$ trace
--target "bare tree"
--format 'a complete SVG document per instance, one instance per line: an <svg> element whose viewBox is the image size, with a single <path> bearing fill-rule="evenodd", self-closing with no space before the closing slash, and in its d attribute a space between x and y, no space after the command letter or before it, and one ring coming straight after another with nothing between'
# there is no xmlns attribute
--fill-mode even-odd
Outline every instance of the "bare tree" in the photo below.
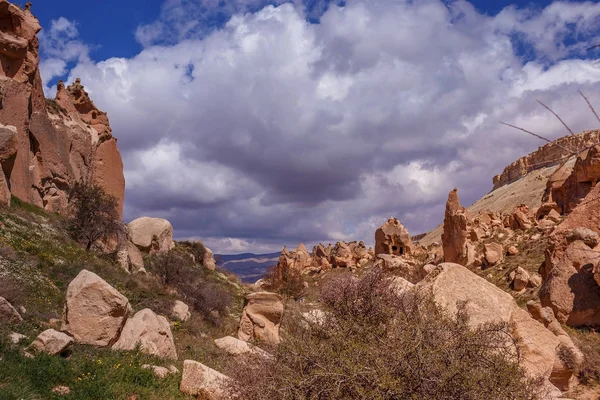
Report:
<svg viewBox="0 0 600 400"><path fill-rule="evenodd" d="M118 200L114 196L107 194L101 186L83 182L76 183L69 193L69 198L70 216L68 222L68 227L74 239L86 246L87 251L91 249L93 245L101 241L106 241L116 237L116 239L125 234L125 228L120 218L118 211Z"/></svg>

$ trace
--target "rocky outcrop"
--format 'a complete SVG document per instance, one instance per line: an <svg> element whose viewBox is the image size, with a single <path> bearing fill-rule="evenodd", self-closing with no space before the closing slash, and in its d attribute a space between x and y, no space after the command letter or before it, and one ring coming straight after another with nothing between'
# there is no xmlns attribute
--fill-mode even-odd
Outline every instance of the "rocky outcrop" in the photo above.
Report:
<svg viewBox="0 0 600 400"><path fill-rule="evenodd" d="M15 309L13 305L4 298L0 296L0 322L5 323L12 323L19 322L23 321L23 319L19 312Z"/></svg>
<svg viewBox="0 0 600 400"><path fill-rule="evenodd" d="M512 324L513 336L519 340L518 344L521 357L520 362L530 376L543 378L561 390L566 390L576 384L574 373L578 364L572 365L565 365L562 360L561 354L565 345L557 336L519 307L512 296L463 267L457 264L445 263L440 265L412 289L413 293L418 293L422 295L431 295L436 303L446 308L449 312L456 313L458 304L465 302L467 310L470 316L470 324L474 327L490 323L505 323Z"/></svg>
<svg viewBox="0 0 600 400"><path fill-rule="evenodd" d="M545 255L545 261L540 270L543 279L543 283L540 289L540 299L544 307L551 307L558 321L573 326L583 326L600 327L600 287L596 281L594 276L600 262L600 240L598 236L600 232L600 186L596 186L552 233Z"/></svg>
<svg viewBox="0 0 600 400"><path fill-rule="evenodd" d="M0 119L3 125L0 134L0 162L3 172L0 177L0 201L6 204L8 187L11 194L25 201L44 208L49 211L65 213L67 209L67 192L76 181L94 182L119 199L119 212L122 212L124 193L124 178L122 161L106 115L93 104L79 81L67 88L60 81L55 101L45 99L39 68L39 58L37 34L41 28L37 19L33 16L29 7L23 9L4 0L0 0L0 56ZM7 136L14 136L7 142Z"/></svg>
<svg viewBox="0 0 600 400"><path fill-rule="evenodd" d="M446 206L444 222L444 232L442 235L442 242L445 261L465 265L469 264L469 250L467 245L469 236L468 232L470 216L467 210L460 205L460 201L458 195L458 191L455 187L449 194Z"/></svg>
<svg viewBox="0 0 600 400"><path fill-rule="evenodd" d="M117 258L120 266L126 271L130 273L145 273L144 262L142 254L138 248L131 242L128 240L123 243L121 247L117 253Z"/></svg>
<svg viewBox="0 0 600 400"><path fill-rule="evenodd" d="M53 329L48 329L40 334L30 346L29 348L38 352L43 352L52 355L57 355L65 353L74 342L73 338L61 332L59 332Z"/></svg>
<svg viewBox="0 0 600 400"><path fill-rule="evenodd" d="M63 324L61 330L73 336L78 343L103 347L112 345L117 339L131 311L131 307L127 298L97 275L87 270L82 270L68 286L66 298L66 304L63 317Z"/></svg>
<svg viewBox="0 0 600 400"><path fill-rule="evenodd" d="M204 246L205 250L203 262L204 267L213 272L216 268L216 262L214 256L214 254L208 247Z"/></svg>
<svg viewBox="0 0 600 400"><path fill-rule="evenodd" d="M118 340L111 348L115 350L133 350L139 342L140 343L142 352L162 358L177 359L177 354L169 322L165 317L156 315L151 309L143 309L127 320Z"/></svg>
<svg viewBox="0 0 600 400"><path fill-rule="evenodd" d="M400 256L413 254L414 246L408 232L398 219L391 217L388 221L375 231L375 255L384 254Z"/></svg>
<svg viewBox="0 0 600 400"><path fill-rule="evenodd" d="M536 151L514 162L505 168L502 174L498 175L493 178L494 189L498 188L513 182L521 178L530 172L539 169L560 164L567 157L574 151L580 151L598 142L599 131L586 131L576 135L566 136L541 147Z"/></svg>
<svg viewBox="0 0 600 400"><path fill-rule="evenodd" d="M276 345L280 343L279 330L284 309L283 303L278 294L267 292L255 292L247 295L238 330L238 338L244 341L257 340L272 345Z"/></svg>
<svg viewBox="0 0 600 400"><path fill-rule="evenodd" d="M231 379L225 375L198 362L191 360L184 360L182 378L180 386L180 390L185 394L208 400L223 400L227 398L227 387Z"/></svg>
<svg viewBox="0 0 600 400"><path fill-rule="evenodd" d="M142 252L149 253L160 253L167 252L174 248L173 235L173 228L171 224L168 220L160 218L142 217L133 221L128 224L129 233L132 243L136 245Z"/></svg>

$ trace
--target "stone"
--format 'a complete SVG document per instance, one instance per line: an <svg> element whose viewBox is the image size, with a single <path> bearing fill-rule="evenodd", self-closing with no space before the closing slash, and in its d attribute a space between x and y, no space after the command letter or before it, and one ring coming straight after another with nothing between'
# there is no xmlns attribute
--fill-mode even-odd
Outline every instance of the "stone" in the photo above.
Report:
<svg viewBox="0 0 600 400"><path fill-rule="evenodd" d="M29 347L29 348L38 352L43 352L52 355L57 355L65 353L67 351L74 341L72 337L64 333L52 329L48 329L40 334Z"/></svg>
<svg viewBox="0 0 600 400"><path fill-rule="evenodd" d="M403 296L404 294L408 293L413 289L414 285L414 284L407 280L401 277L396 276L392 278L391 279L391 285L390 285L395 294L399 296Z"/></svg>
<svg viewBox="0 0 600 400"><path fill-rule="evenodd" d="M489 243L484 245L484 255L487 265L492 266L496 265L500 263L504 260L504 249L502 245L494 242L495 243Z"/></svg>
<svg viewBox="0 0 600 400"><path fill-rule="evenodd" d="M175 374L179 372L176 367L172 366L169 367L169 368L147 364L142 365L143 370L144 369L152 370L153 374L160 379L163 379L172 374Z"/></svg>
<svg viewBox="0 0 600 400"><path fill-rule="evenodd" d="M561 216L559 212L558 213L556 209L551 209L548 213L546 217L551 221L558 223L561 221Z"/></svg>
<svg viewBox="0 0 600 400"><path fill-rule="evenodd" d="M387 271L394 271L394 274L405 279L413 284L419 282L426 275L425 271L411 260L405 257L386 254L381 254L376 257L382 262L382 268Z"/></svg>
<svg viewBox="0 0 600 400"><path fill-rule="evenodd" d="M181 321L181 322L185 322L189 320L191 316L191 314L189 310L189 306L181 301L177 300L176 300L174 305L172 309L172 314L175 319Z"/></svg>
<svg viewBox="0 0 600 400"><path fill-rule="evenodd" d="M52 391L53 393L59 396L67 396L71 394L71 390L69 387L63 386L57 386L52 389Z"/></svg>
<svg viewBox="0 0 600 400"><path fill-rule="evenodd" d="M169 322L165 317L156 315L151 309L143 309L127 320L119 338L116 343L112 346L112 350L134 350L138 342L140 343L142 352L162 358L177 359L177 354Z"/></svg>
<svg viewBox="0 0 600 400"><path fill-rule="evenodd" d="M213 272L216 268L216 264L214 256L214 254L209 248L205 246L205 251L203 263L204 267Z"/></svg>
<svg viewBox="0 0 600 400"><path fill-rule="evenodd" d="M131 241L142 251L148 253L164 253L174 248L173 235L173 228L171 224L168 220L160 218L142 217L129 223L128 225Z"/></svg>
<svg viewBox="0 0 600 400"><path fill-rule="evenodd" d="M144 260L141 252L136 245L131 242L132 241L127 240L127 242L122 246L117 255L119 263L123 269L129 273L145 273Z"/></svg>
<svg viewBox="0 0 600 400"><path fill-rule="evenodd" d="M541 275L540 275L537 273L532 273L529 279L528 286L532 288L536 288L541 286L543 281Z"/></svg>
<svg viewBox="0 0 600 400"><path fill-rule="evenodd" d="M510 245L507 250L507 254L510 256L514 256L519 254L519 251L517 247L513 245Z"/></svg>
<svg viewBox="0 0 600 400"><path fill-rule="evenodd" d="M191 360L185 360L183 366L183 372L180 387L180 391L185 394L193 396L198 396L203 395L202 399L213 400L226 400L227 386L230 382L231 378L198 362Z"/></svg>
<svg viewBox="0 0 600 400"><path fill-rule="evenodd" d="M13 305L4 298L0 296L0 321L5 323L9 322L16 323L24 321L22 317L19 313L13 306Z"/></svg>
<svg viewBox="0 0 600 400"><path fill-rule="evenodd" d="M456 313L458 305L462 302L466 302L466 309L470 316L469 322L474 328L488 323L506 323L513 324L513 334L519 341L518 345L521 356L520 362L527 374L532 377L540 377L562 390L567 390L577 382L574 373L579 365L572 365L569 370L561 361L560 355L563 342L542 324L535 320L526 312L519 307L512 296L459 264L445 263L440 265L431 273L414 287L413 292L425 295L431 295L436 303L444 307L451 313Z"/></svg>
<svg viewBox="0 0 600 400"><path fill-rule="evenodd" d="M587 246L590 248L595 248L600 242L600 238L598 234L591 229L582 227L578 227L567 233L566 237L567 243L571 243L578 240L583 242Z"/></svg>
<svg viewBox="0 0 600 400"><path fill-rule="evenodd" d="M28 337L20 333L12 332L9 334L9 338L10 340L13 344L17 344L23 340L27 338Z"/></svg>
<svg viewBox="0 0 600 400"><path fill-rule="evenodd" d="M377 230L375 234L375 256L382 254L399 256L412 254L414 250L414 246L408 232L398 219L391 217L388 221L379 228Z"/></svg>
<svg viewBox="0 0 600 400"><path fill-rule="evenodd" d="M70 284L67 289L65 310L63 316L63 322L61 330L73 336L78 343L103 347L112 345L117 339L131 311L131 307L127 298L97 275L87 270L82 270Z"/></svg>
<svg viewBox="0 0 600 400"><path fill-rule="evenodd" d="M278 294L267 292L255 292L247 295L240 322L238 332L238 338L244 341L256 340L264 342L270 345L276 345L280 343L279 330L284 309L283 302Z"/></svg>
<svg viewBox="0 0 600 400"><path fill-rule="evenodd" d="M530 277L529 273L521 267L518 267L514 272L514 277L512 280L512 285L514 290L516 291L520 291L526 288L528 285Z"/></svg>
<svg viewBox="0 0 600 400"><path fill-rule="evenodd" d="M256 346L251 345L245 341L235 338L231 336L227 336L222 338L214 340L215 345L229 354L234 356L246 354L252 354L264 357L272 357L268 353Z"/></svg>

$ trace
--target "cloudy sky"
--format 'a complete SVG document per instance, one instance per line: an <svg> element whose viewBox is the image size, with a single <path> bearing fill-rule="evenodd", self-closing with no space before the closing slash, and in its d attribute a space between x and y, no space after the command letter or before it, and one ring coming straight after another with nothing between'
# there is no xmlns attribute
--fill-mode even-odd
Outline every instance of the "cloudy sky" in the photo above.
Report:
<svg viewBox="0 0 600 400"><path fill-rule="evenodd" d="M452 188L458 186L463 203L469 204L491 190L492 177L513 161L544 143L499 124L503 120L553 138L565 135L564 127L535 101L541 100L558 112L574 130L594 129L599 125L577 92L581 90L600 108L600 50L586 50L600 41L600 5L593 2L547 2L403 0L150 0L80 2L73 0L56 0L47 5L34 2L33 10L42 22L42 72L49 96L53 96L56 80L80 77L98 106L107 111L124 159L127 184L125 219L130 220L143 215L166 217L173 223L177 238L201 238L218 253L279 251L283 244L362 240L372 244L375 228L393 214L414 234L431 229L442 221L445 199Z"/></svg>

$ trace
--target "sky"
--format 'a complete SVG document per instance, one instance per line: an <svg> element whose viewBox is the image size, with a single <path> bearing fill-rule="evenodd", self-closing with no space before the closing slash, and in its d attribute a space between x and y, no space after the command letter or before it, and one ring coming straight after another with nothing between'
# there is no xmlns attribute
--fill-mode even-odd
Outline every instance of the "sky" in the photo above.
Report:
<svg viewBox="0 0 600 400"><path fill-rule="evenodd" d="M354 0L146 0L81 2L57 0L33 3L32 11L40 20L41 70L47 96L54 97L56 80L80 78L98 107L107 112L124 160L126 183L125 221L146 215L170 219L178 239L201 239L217 253L270 252L304 243L362 240L372 245L376 228L391 216L398 217L413 235L441 224L448 191L457 186L463 204L468 205L492 190L492 177L513 161L544 144L540 140L498 124L503 120L554 139L566 135L563 126L535 100L541 100L560 114L573 130L599 129L600 125L577 92L581 90L600 108L600 50L586 50L600 41L600 5L593 2L526 1Z"/></svg>

